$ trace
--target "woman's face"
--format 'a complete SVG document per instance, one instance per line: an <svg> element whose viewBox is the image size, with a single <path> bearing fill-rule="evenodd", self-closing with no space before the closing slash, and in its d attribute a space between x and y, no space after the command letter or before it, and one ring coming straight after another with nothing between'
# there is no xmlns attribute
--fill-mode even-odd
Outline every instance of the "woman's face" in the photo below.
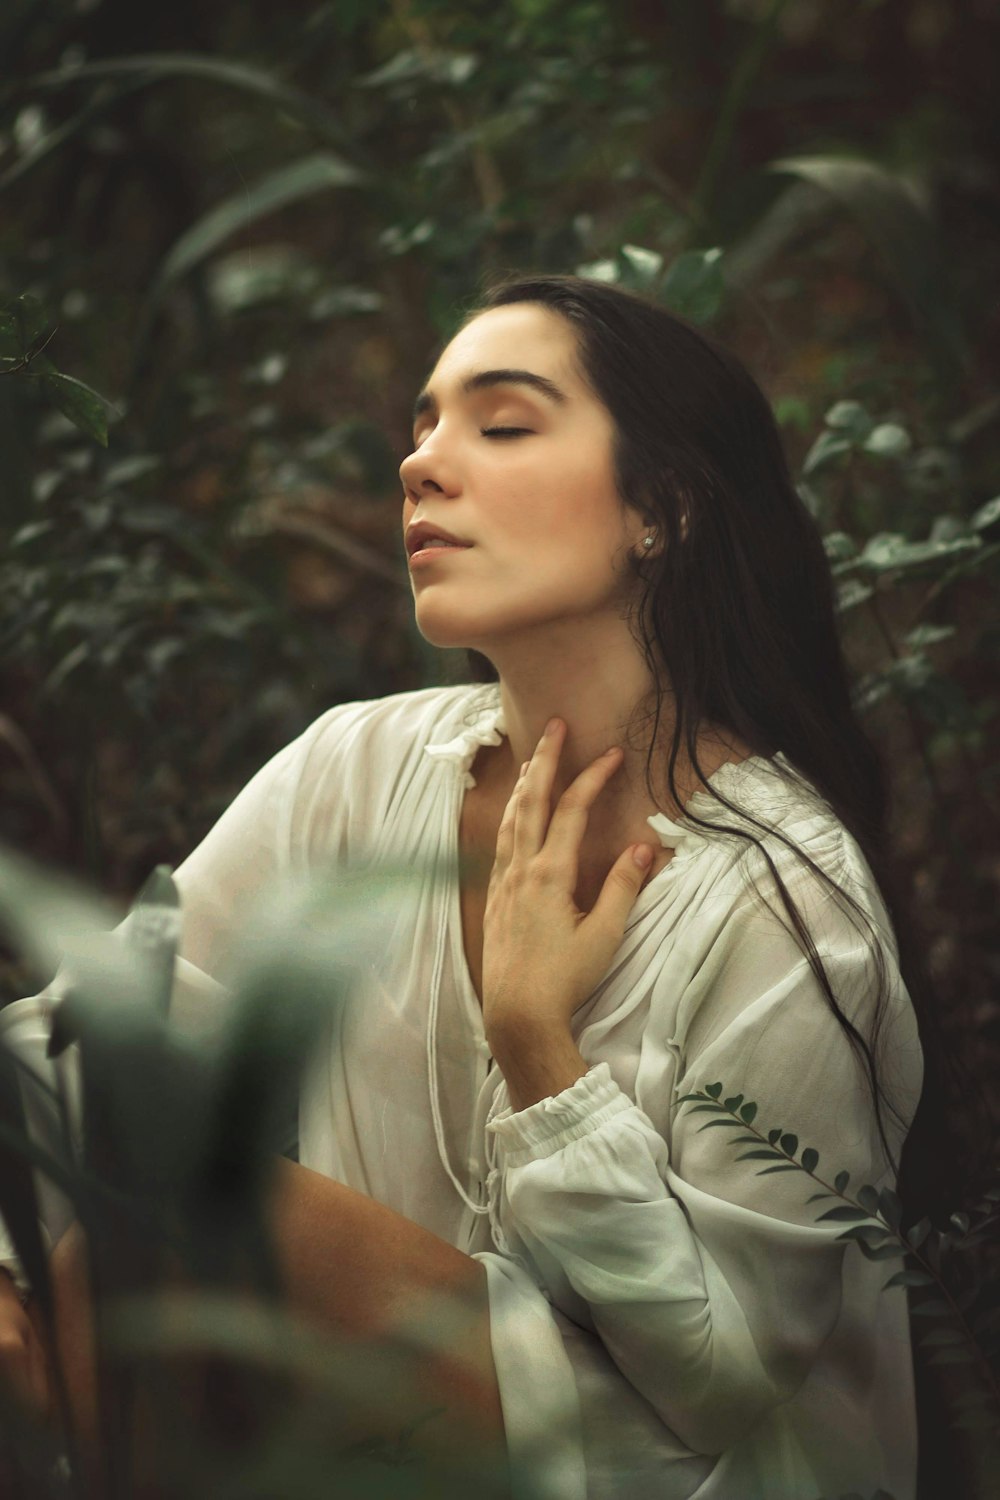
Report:
<svg viewBox="0 0 1000 1500"><path fill-rule="evenodd" d="M471 547L439 550L409 565L417 626L428 642L443 647L471 647L493 657L491 648L551 626L572 625L574 636L588 619L620 620L622 598L632 580L626 571L625 548L637 549L646 530L640 517L622 506L614 486L611 457L613 429L610 414L583 382L575 367L576 337L566 320L539 304L516 303L481 313L446 346L417 404L413 451L400 465L404 490L403 531L416 520L440 526ZM509 378L499 381L487 373L523 371L552 384L551 394ZM494 428L518 428L518 435L495 434Z"/></svg>

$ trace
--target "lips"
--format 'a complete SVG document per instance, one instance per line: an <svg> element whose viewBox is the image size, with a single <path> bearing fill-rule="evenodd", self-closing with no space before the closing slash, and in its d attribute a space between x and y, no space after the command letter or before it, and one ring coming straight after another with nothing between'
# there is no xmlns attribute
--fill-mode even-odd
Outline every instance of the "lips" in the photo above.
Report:
<svg viewBox="0 0 1000 1500"><path fill-rule="evenodd" d="M412 556L422 550L429 550L435 546L445 545L458 548L465 548L473 545L455 536L443 528L422 521L410 524L406 533L405 544L408 555Z"/></svg>

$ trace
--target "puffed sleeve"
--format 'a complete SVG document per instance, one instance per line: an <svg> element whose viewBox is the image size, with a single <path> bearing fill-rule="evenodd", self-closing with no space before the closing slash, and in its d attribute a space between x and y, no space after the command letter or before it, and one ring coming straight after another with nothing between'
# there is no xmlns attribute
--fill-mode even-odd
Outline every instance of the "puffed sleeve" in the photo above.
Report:
<svg viewBox="0 0 1000 1500"><path fill-rule="evenodd" d="M756 1175L763 1162L735 1160L750 1145L732 1146L741 1129L703 1128L715 1116L672 1101L720 1080L726 1096L757 1103L754 1125L763 1135L778 1126L821 1153L820 1172L850 1171L852 1184L890 1185L865 1078L806 958L791 962L788 944L763 940L760 926L735 918L686 988L675 1013L685 1020L671 1039L646 1036L640 1072L647 1110L622 1091L604 1060L564 1091L518 1112L500 1111L490 1125L499 1161L499 1216L515 1251L526 1248L554 1305L579 1325L595 1330L621 1373L693 1453L720 1455L799 1390L842 1313L842 1261L858 1248L838 1239L843 1223L815 1221L824 1206L806 1205L818 1185L801 1171ZM919 1097L921 1065L912 1007L898 976L886 1029L885 1054L897 1090L894 1101L909 1123ZM873 986L870 949L859 945L821 956L839 1005L860 1029ZM660 1067L649 1064L655 1046Z"/></svg>

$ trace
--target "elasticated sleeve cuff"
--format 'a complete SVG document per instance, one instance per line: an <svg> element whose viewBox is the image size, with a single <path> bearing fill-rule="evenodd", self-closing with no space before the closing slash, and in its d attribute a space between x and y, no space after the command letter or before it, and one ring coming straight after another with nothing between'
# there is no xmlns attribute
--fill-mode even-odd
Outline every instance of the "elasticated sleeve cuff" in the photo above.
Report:
<svg viewBox="0 0 1000 1500"><path fill-rule="evenodd" d="M506 1165L511 1168L555 1154L570 1142L586 1136L612 1117L635 1106L613 1080L607 1061L598 1064L557 1095L540 1100L516 1113L512 1107L500 1111L485 1128L496 1137L503 1150Z"/></svg>

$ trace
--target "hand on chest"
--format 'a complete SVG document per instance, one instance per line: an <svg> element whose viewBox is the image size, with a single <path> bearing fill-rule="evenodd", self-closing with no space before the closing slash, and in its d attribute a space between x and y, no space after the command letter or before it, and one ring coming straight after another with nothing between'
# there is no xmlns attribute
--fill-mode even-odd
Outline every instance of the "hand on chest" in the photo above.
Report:
<svg viewBox="0 0 1000 1500"><path fill-rule="evenodd" d="M493 786L487 776L466 792L461 811L458 844L462 866L460 878L460 902L463 943L469 974L481 1006L483 1002L482 977L484 923L490 880L496 855L498 831L510 798L509 788ZM585 840L579 851L573 902L582 914L591 914L613 866L628 842L627 832L613 853L599 847L596 837L588 846ZM640 815L639 839L646 838L654 849L654 858L645 880L653 879L672 858L674 850L658 846L647 825L643 834Z"/></svg>

